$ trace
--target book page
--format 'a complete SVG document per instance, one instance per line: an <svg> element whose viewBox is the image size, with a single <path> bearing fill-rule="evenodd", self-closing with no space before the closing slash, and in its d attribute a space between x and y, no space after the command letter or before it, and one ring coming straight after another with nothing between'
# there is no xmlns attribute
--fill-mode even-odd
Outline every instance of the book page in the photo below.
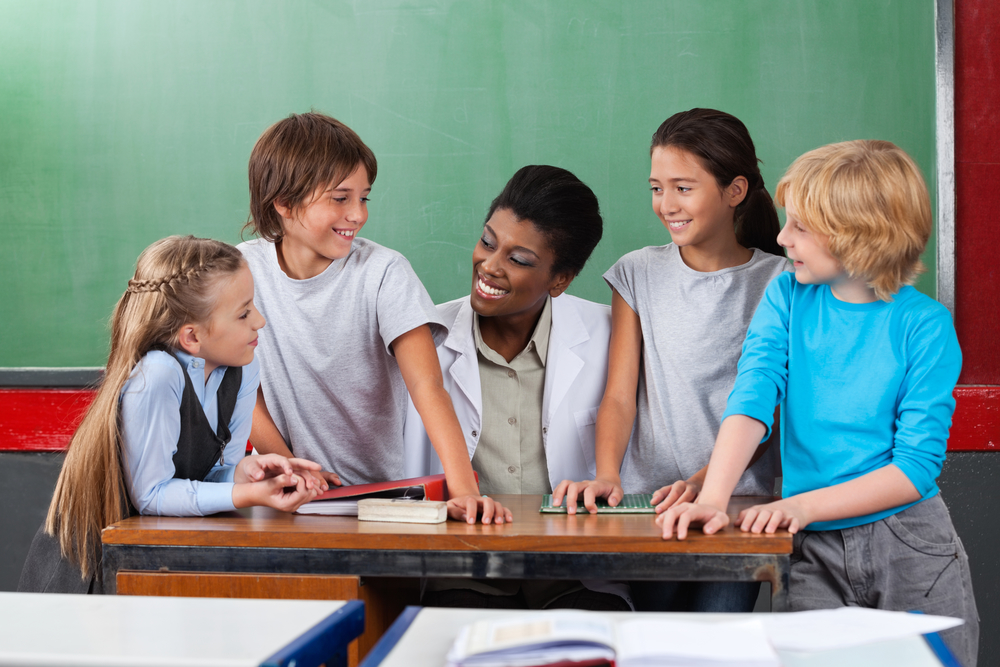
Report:
<svg viewBox="0 0 1000 667"><path fill-rule="evenodd" d="M768 641L762 621L755 619L713 623L660 619L621 620L617 627L617 667L638 667L644 665L738 665L746 667L779 667L780 663L777 655Z"/></svg>

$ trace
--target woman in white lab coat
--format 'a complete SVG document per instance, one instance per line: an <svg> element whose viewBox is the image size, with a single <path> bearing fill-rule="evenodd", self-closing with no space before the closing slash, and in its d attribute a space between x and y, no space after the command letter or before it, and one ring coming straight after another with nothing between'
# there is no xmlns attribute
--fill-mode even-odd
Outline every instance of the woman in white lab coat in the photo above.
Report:
<svg viewBox="0 0 1000 667"><path fill-rule="evenodd" d="M450 333L438 349L444 383L451 396L483 493L548 494L561 480L595 472L594 425L606 383L610 329L610 307L564 294L602 236L602 222L596 195L569 171L551 166L527 166L518 171L492 203L481 236L474 249L471 295L437 306ZM604 582L575 583L494 581L429 583L423 603L462 606L556 607L568 606L604 609L629 609L626 586ZM441 467L412 403L405 426L406 471L413 476L442 472Z"/></svg>

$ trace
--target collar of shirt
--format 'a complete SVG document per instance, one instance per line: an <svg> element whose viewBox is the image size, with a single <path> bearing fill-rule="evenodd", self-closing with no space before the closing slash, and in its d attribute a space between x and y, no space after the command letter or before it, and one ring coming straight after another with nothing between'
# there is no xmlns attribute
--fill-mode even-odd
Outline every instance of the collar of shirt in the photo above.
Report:
<svg viewBox="0 0 1000 667"><path fill-rule="evenodd" d="M552 320L552 297L546 297L546 301L532 335L526 347L514 358L513 362L533 349L543 367L546 363L547 351ZM473 322L473 331L477 351L490 361L503 366L510 366L507 361L484 342L481 333L479 315L474 313Z"/></svg>
<svg viewBox="0 0 1000 667"><path fill-rule="evenodd" d="M171 350L182 363L193 384L195 392L202 406L206 404L206 396L214 397L220 386L228 366L220 366L213 370L206 381L204 370L205 366L205 360L189 354L179 349L175 348Z"/></svg>

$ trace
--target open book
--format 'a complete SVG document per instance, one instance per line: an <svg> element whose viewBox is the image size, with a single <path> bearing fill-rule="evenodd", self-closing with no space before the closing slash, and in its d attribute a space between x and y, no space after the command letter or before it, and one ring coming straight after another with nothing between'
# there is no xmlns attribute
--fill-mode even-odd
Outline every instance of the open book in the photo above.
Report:
<svg viewBox="0 0 1000 667"><path fill-rule="evenodd" d="M580 667L612 663L618 667L670 666L711 667L735 666L756 667L780 667L779 658L768 641L762 622L756 619L743 619L719 623L639 618L615 621L606 616L584 612L560 611L520 615L500 620L482 621L463 627L447 658L448 667L523 667L545 665L570 665Z"/></svg>
<svg viewBox="0 0 1000 667"><path fill-rule="evenodd" d="M948 617L852 607L825 610L732 616L732 620L686 620L666 614L613 615L576 611L527 612L477 622L462 628L446 659L449 667L520 667L554 665L579 667L612 663L618 667L643 667L655 665L685 665L697 667L715 667L735 665L770 667L780 665L777 650L784 655L820 653L938 632L961 624L962 620ZM933 651L949 653L939 639Z"/></svg>

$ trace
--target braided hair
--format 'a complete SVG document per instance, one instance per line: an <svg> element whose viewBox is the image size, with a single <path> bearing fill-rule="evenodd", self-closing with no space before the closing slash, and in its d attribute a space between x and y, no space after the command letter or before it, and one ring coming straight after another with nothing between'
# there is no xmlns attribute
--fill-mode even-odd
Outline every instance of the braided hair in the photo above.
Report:
<svg viewBox="0 0 1000 667"><path fill-rule="evenodd" d="M238 249L222 242L190 236L171 236L147 247L138 259L135 274L113 312L111 323L111 348L104 377L93 401L71 440L49 509L45 527L47 533L59 539L63 556L80 566L84 579L88 578L100 548L100 530L123 518L126 511L124 469L119 427L119 397L135 366L150 349L176 346L178 333L184 324L208 322L216 303L220 281L235 274L245 263Z"/></svg>

